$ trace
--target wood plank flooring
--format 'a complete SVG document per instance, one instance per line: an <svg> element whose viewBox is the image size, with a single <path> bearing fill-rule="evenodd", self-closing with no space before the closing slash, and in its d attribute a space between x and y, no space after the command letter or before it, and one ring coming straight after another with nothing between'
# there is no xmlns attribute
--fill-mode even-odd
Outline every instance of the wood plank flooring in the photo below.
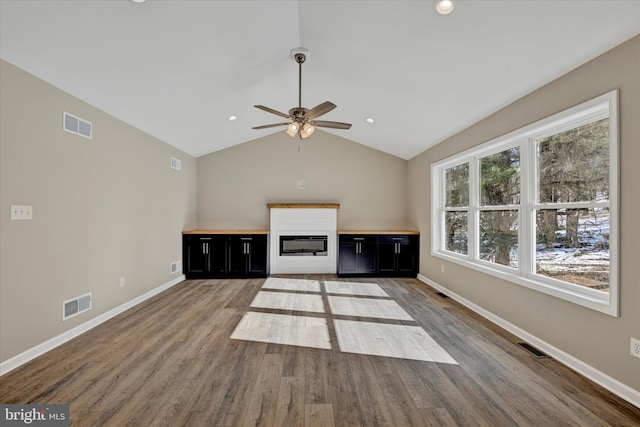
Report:
<svg viewBox="0 0 640 427"><path fill-rule="evenodd" d="M520 340L449 299L440 297L434 290L414 279L348 279L354 282L377 283L414 321L377 319L312 312L250 307L266 279L185 281L0 378L0 403L69 403L72 426L474 426L640 426L640 410L548 357L539 359L516 344ZM421 326L458 364L451 364L347 353L340 351L334 321L345 320ZM325 349L229 339L246 312L270 313L324 318L328 326L331 349ZM341 281L333 275L295 276L318 281ZM289 292L308 293L306 285ZM324 306L329 307L327 295L322 295Z"/></svg>

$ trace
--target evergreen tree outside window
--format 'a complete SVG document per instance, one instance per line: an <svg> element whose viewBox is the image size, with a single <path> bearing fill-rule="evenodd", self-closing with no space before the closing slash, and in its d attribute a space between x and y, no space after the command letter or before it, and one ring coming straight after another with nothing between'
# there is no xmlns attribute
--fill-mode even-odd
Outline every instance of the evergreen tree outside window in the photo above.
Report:
<svg viewBox="0 0 640 427"><path fill-rule="evenodd" d="M446 240L445 244L446 250L463 254L468 254L468 218L469 196L469 164L465 163L447 169L445 172L446 198L445 206L445 226Z"/></svg>
<svg viewBox="0 0 640 427"><path fill-rule="evenodd" d="M516 283L614 316L618 316L617 251L618 217L617 149L618 141L617 91L613 91L432 165L432 254Z"/></svg>

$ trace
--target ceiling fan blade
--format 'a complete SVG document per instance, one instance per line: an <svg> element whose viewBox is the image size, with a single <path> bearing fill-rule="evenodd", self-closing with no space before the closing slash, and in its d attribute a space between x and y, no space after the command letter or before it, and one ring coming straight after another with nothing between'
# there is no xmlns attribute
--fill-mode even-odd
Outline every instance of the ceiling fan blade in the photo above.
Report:
<svg viewBox="0 0 640 427"><path fill-rule="evenodd" d="M307 112L304 116L305 119L313 119L320 116L325 114L337 107L336 105L328 101L325 102L314 107Z"/></svg>
<svg viewBox="0 0 640 427"><path fill-rule="evenodd" d="M262 105L255 105L253 106L260 109L271 113L285 118L291 119L291 116L289 115L270 108Z"/></svg>
<svg viewBox="0 0 640 427"><path fill-rule="evenodd" d="M288 123L281 123L265 125L253 127L252 129L262 129L281 126L286 126L290 124L290 122L286 122Z"/></svg>
<svg viewBox="0 0 640 427"><path fill-rule="evenodd" d="M329 121L313 121L309 123L313 125L313 126L329 128L342 129L350 129L352 125L352 124L348 123Z"/></svg>

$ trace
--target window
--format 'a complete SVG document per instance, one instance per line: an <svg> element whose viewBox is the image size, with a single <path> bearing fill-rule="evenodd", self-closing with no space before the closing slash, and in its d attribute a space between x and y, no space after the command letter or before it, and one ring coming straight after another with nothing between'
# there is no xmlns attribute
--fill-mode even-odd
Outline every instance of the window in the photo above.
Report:
<svg viewBox="0 0 640 427"><path fill-rule="evenodd" d="M617 90L599 97L432 165L432 254L508 280L513 282L614 316L618 316L617 251Z"/></svg>

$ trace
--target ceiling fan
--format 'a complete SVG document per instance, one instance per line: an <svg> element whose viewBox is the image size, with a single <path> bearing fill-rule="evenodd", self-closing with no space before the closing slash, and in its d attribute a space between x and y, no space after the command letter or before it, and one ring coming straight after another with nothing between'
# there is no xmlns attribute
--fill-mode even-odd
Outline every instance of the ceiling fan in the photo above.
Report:
<svg viewBox="0 0 640 427"><path fill-rule="evenodd" d="M304 53L298 52L294 54L294 59L299 65L299 101L298 106L289 110L288 114L283 113L262 105L253 105L257 108L290 120L289 122L272 124L253 127L252 129L262 129L281 126L288 126L286 133L293 138L299 134L301 139L306 139L315 131L315 127L320 127L340 129L350 129L352 125L349 123L315 120L316 118L321 116L336 108L336 105L328 101L322 103L310 109L303 108L301 100L302 80L302 65L305 61L306 57Z"/></svg>

